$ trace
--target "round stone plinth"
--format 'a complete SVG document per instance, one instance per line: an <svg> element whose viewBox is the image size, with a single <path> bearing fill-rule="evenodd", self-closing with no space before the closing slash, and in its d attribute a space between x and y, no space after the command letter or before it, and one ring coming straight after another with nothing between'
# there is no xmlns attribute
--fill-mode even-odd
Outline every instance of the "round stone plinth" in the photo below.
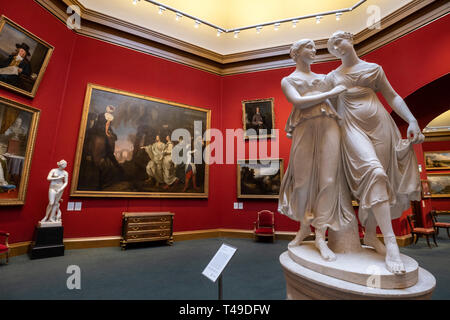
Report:
<svg viewBox="0 0 450 320"><path fill-rule="evenodd" d="M307 299L328 300L345 300L350 299L359 300L366 299L370 300L375 299L430 299L436 284L434 276L423 268L418 267L418 280L416 284L410 287L402 289L385 289L375 288L342 280L316 272L300 265L292 259L287 251L280 255L280 262L284 271L286 281L287 295L287 300L303 300Z"/></svg>
<svg viewBox="0 0 450 320"><path fill-rule="evenodd" d="M302 245L288 248L290 258L302 266L322 274L335 278L365 286L369 285L378 287L384 289L400 289L410 287L416 284L418 280L418 273L419 267L417 262L413 259L405 255L400 255L406 270L405 274L396 275L390 272L386 269L384 257L371 248L363 245L360 250L356 252L342 253L336 253L336 261L325 261L321 256L319 250L315 247L314 243L304 243Z"/></svg>

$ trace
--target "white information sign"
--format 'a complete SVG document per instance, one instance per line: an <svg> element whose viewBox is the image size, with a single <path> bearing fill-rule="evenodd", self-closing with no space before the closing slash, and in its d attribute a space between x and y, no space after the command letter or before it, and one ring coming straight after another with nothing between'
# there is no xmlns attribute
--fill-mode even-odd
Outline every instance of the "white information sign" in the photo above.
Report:
<svg viewBox="0 0 450 320"><path fill-rule="evenodd" d="M222 245L211 260L202 273L206 277L212 281L215 282L221 274L232 257L237 249L233 247L226 244L222 244Z"/></svg>

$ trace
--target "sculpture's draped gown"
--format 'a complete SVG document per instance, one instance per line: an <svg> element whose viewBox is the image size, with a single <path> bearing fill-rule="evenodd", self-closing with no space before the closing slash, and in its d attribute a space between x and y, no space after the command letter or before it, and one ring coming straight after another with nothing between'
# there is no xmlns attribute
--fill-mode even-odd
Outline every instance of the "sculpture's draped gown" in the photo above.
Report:
<svg viewBox="0 0 450 320"><path fill-rule="evenodd" d="M359 202L359 218L362 224L365 225L371 207L380 202L389 201L392 219L399 218L405 210L409 208L411 200L420 200L420 179L417 162L412 145L408 139L402 139L399 131L391 116L383 106L376 94L383 82L387 82L383 69L377 64L363 62L352 71L344 74L338 68L327 75L325 81L330 86L344 85L350 90L338 96L337 112L343 118L341 126L342 138L342 154L346 178L352 194ZM373 188L375 183L381 181L387 188L387 196L382 194Z"/></svg>
<svg viewBox="0 0 450 320"><path fill-rule="evenodd" d="M355 215L351 204L350 193L345 181L340 154L340 134L334 110L330 107L329 102L326 101L305 109L293 108L286 125L287 136L292 138L289 164L281 184L278 211L296 221L302 221L305 214L311 221L311 225L317 228L329 227L337 231L342 226L350 222ZM291 75L286 78L292 86L296 88L301 96L319 93L324 85L324 75L320 75L312 81L306 81Z"/></svg>

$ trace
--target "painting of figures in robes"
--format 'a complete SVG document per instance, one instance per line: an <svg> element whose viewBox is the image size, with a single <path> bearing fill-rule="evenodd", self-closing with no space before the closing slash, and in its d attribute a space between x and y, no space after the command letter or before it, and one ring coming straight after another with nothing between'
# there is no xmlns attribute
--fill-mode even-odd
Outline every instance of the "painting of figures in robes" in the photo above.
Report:
<svg viewBox="0 0 450 320"><path fill-rule="evenodd" d="M0 205L20 205L25 203L31 161L35 143L36 133L40 112L39 110L11 100L0 97Z"/></svg>
<svg viewBox="0 0 450 320"><path fill-rule="evenodd" d="M194 107L95 85L88 84L78 143L71 189L71 196L102 197L155 197L208 198L208 166L202 157L207 144L204 140L206 130L210 128L210 111L204 108ZM173 135L180 131L184 134Z"/></svg>

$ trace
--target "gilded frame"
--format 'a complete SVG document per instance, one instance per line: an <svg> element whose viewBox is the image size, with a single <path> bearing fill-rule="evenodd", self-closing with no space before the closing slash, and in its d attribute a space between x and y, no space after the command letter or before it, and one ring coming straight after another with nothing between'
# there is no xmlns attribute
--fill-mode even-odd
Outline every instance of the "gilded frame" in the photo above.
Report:
<svg viewBox="0 0 450 320"><path fill-rule="evenodd" d="M0 198L0 206L21 205L25 204L26 195L28 186L29 175L36 138L38 125L40 116L40 110L24 104L6 98L0 97L0 104L16 109L23 112L30 113L31 117L28 130L28 136L26 142L26 147L23 165L20 174L20 184L16 198Z"/></svg>
<svg viewBox="0 0 450 320"><path fill-rule="evenodd" d="M449 170L450 168L450 150L446 150L444 151L430 151L424 152L424 157L426 168L426 170ZM449 156L449 160L447 165L439 167L432 165L430 166L428 160L433 161L430 157L432 155L441 155L445 153L448 158Z"/></svg>
<svg viewBox="0 0 450 320"><path fill-rule="evenodd" d="M29 97L34 98L38 90L39 86L46 71L49 62L54 51L54 47L30 32L2 14L0 17L0 33L1 33L6 23L19 31L23 33L30 38L40 44L47 48L47 52L41 66L33 85L32 90L28 91L13 85L0 81L0 86L4 87L11 90Z"/></svg>
<svg viewBox="0 0 450 320"><path fill-rule="evenodd" d="M429 173L427 174L428 178L428 182L431 195L431 198L449 198L450 196L450 191L449 191L445 193L433 193L433 177L436 177L445 176L449 179L447 179L446 189L450 190L450 171L446 172L438 173Z"/></svg>
<svg viewBox="0 0 450 320"><path fill-rule="evenodd" d="M278 199L280 194L242 194L242 173L241 166L242 162L247 163L258 164L262 161L279 161L280 183L280 187L284 174L284 159L278 158L274 159L248 159L238 160L236 165L237 169L237 198L242 199Z"/></svg>
<svg viewBox="0 0 450 320"><path fill-rule="evenodd" d="M111 93L133 98L141 99L158 103L165 104L169 107L179 107L191 110L203 112L205 116L206 124L205 129L208 134L211 123L211 110L187 105L144 95L132 93L95 84L89 83L87 87L79 133L70 192L70 196L79 197L100 197L131 198L208 198L209 190L209 170L208 159L203 159L205 167L204 176L203 192L180 192L176 193L166 192L119 191L102 191L98 190L90 191L77 190L80 174L80 166L82 159L83 148L86 135L86 130L92 95L93 90L98 90ZM209 145L209 136L206 136L205 148Z"/></svg>
<svg viewBox="0 0 450 320"><path fill-rule="evenodd" d="M265 98L267 99L244 100L242 102L242 119L244 134L244 138L245 140L252 139L260 139L275 138L275 134L273 130L275 129L275 123L274 102L275 98ZM268 130L268 134L264 134L250 135L247 134L247 130L251 128L247 128L247 118L248 120L246 107L250 104L266 103L270 102L271 123L271 130Z"/></svg>

